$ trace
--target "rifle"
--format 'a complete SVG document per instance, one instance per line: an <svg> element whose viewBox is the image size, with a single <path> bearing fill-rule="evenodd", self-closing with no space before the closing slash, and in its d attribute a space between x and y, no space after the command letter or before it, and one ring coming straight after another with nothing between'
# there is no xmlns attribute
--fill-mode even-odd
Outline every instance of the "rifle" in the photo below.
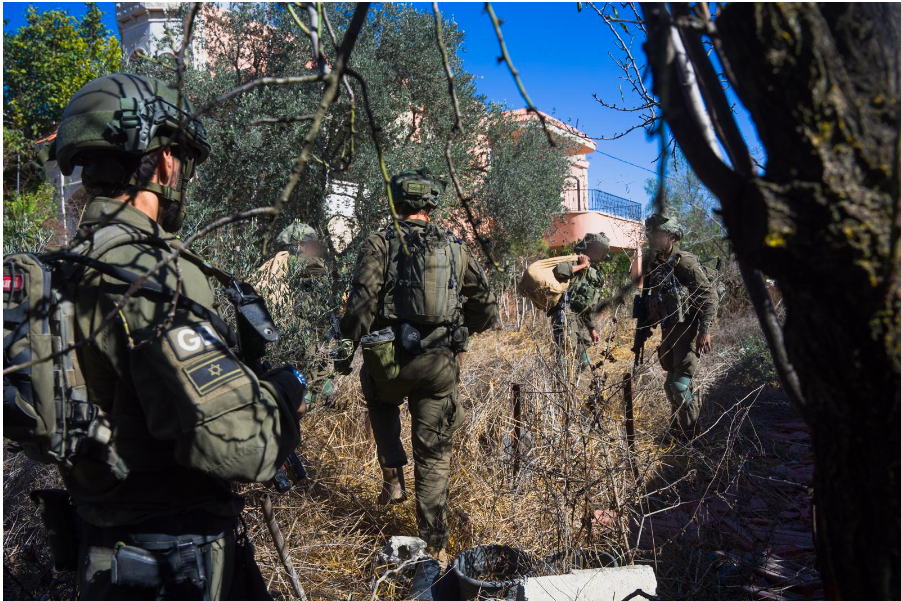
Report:
<svg viewBox="0 0 901 601"><path fill-rule="evenodd" d="M272 366L265 358L267 344L278 340L278 331L264 300L250 284L232 279L225 291L226 296L235 308L238 340L238 353L243 362L251 368L257 376L261 376L271 370ZM291 489L292 481L288 476L288 470L292 471L297 479L305 479L307 475L304 467L296 452L292 451L278 470L271 483L278 492L283 493Z"/></svg>
<svg viewBox="0 0 901 601"><path fill-rule="evenodd" d="M648 290L646 287L640 295L634 295L632 316L636 319L636 327L632 351L635 357L631 373L627 372L623 376L624 384L625 420L627 443L630 451L634 449L634 416L633 393L633 382L637 379L638 370L644 359L644 349L646 341L651 335L652 324L648 324Z"/></svg>

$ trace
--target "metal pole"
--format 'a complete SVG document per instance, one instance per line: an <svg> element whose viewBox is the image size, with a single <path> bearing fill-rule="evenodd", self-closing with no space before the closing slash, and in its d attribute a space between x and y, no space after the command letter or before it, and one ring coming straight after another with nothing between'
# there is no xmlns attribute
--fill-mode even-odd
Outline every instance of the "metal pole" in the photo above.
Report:
<svg viewBox="0 0 901 601"><path fill-rule="evenodd" d="M261 503L264 519L271 535L280 559L287 572L295 593L302 601L308 601L288 552L285 542L277 522L275 518L270 495L267 494L263 496Z"/></svg>

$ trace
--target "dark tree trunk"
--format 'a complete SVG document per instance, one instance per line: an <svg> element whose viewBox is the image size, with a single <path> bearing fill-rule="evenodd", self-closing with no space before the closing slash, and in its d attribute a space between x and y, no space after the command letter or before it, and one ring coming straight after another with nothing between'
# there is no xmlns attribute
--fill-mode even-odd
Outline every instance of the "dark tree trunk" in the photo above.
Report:
<svg viewBox="0 0 901 601"><path fill-rule="evenodd" d="M786 306L785 345L803 391L802 412L813 429L818 556L830 599L901 599L901 289L899 173L901 110L901 4L728 4L715 22L739 97L751 114L767 153L766 176L758 177L715 166L677 122L687 110L677 102L664 103L664 115L697 174L722 200L724 222L740 261L777 279ZM654 69L656 91L661 56L650 37L648 50Z"/></svg>

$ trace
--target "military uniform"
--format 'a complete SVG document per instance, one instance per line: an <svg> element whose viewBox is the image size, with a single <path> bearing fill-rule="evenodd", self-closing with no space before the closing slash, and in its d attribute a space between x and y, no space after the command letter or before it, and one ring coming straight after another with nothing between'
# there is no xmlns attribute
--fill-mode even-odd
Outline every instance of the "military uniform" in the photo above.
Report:
<svg viewBox="0 0 901 601"><path fill-rule="evenodd" d="M316 285L328 272L328 267L322 258L295 252L292 248L305 241L318 239L311 227L298 223L294 223L281 232L276 241L276 247L290 250L280 250L258 269L258 289L267 300L267 304L275 314L291 314L306 320L312 330L309 343L301 352L297 360L304 370L308 385L306 398L308 405L330 398L334 394L331 378L333 372L330 359L322 353L321 342L331 325L318 327L323 320L329 321L327 315L321 315L321 309L312 305L313 301L323 295L314 293Z"/></svg>
<svg viewBox="0 0 901 601"><path fill-rule="evenodd" d="M226 599L232 573L226 566L234 559L234 527L243 506L242 498L233 492L227 481L267 481L299 440L296 410L277 383L258 379L226 347L220 333L193 314L177 310L171 324L164 328L171 305L138 294L125 303L113 324L102 330L94 344L83 347L82 362L90 399L107 412L114 426L113 446L130 470L129 475L121 482L97 466L82 463L62 477L86 526L80 550L79 586L85 599L140 599L142 593L110 585L110 565L114 544L128 533L168 533L215 537L203 547L209 554L212 599ZM136 208L111 199L95 199L84 213L84 226L102 224L120 230L123 243L95 258L140 274L166 256L174 239ZM128 287L89 268L81 284L76 311L81 335L92 332ZM214 293L196 258L179 259L183 294L206 307L214 308ZM174 289L179 277L171 266L150 279Z"/></svg>
<svg viewBox="0 0 901 601"><path fill-rule="evenodd" d="M551 319L552 330L557 347L574 353L583 369L591 366L587 351L594 344L590 333L597 330L596 309L602 298L602 293L605 280L600 273L597 261L581 271L574 273L575 262L566 262L558 264L553 271L554 277L560 282L570 282L568 289L557 304L546 312ZM575 250L582 251L590 244L599 243L609 250L609 241L605 235L590 233L575 245Z"/></svg>
<svg viewBox="0 0 901 601"><path fill-rule="evenodd" d="M696 343L699 333L708 333L716 316L718 300L716 293L696 256L680 249L675 245L669 257L655 256L647 262L643 272L645 276L644 285L651 300L650 315L650 325L661 324L662 341L657 351L660 364L667 373L664 388L683 433L690 433L695 429L700 413L700 407L691 390L691 380L697 371L700 355Z"/></svg>
<svg viewBox="0 0 901 601"><path fill-rule="evenodd" d="M115 473L104 463L82 457L60 471L78 514L79 545L76 578L83 600L92 601L115 599L193 599L208 601L246 597L250 578L261 596L269 596L254 564L252 546L236 539L235 529L244 503L228 482L268 481L299 441L297 411L304 388L294 373L278 370L259 378L233 355L226 343L231 337L218 312L207 273L212 269L193 253L184 250L177 260L147 278L148 283L118 307L129 286L109 272L144 274L181 244L174 235L185 215L184 188L196 163L205 159L210 149L201 123L193 118L190 103L161 81L118 73L86 83L67 106L53 148L62 172L68 175L76 165L82 165L85 185L152 192L160 199L160 222L129 204L116 199L94 198L85 211L79 236L87 246L85 254L105 265L89 264L80 275L75 302L76 340L97 336L77 350L89 400L108 420L113 434L106 443L125 469ZM128 174L128 168L149 152L179 146L182 172L178 190ZM173 297L158 292L176 290L182 301L173 309ZM146 571L153 561L162 566L155 576ZM112 322L100 328L107 315L114 315Z"/></svg>
<svg viewBox="0 0 901 601"><path fill-rule="evenodd" d="M395 344L399 373L390 381L376 381L364 366L360 378L377 446L379 464L384 468L400 468L408 462L401 440L400 405L408 399L412 421L412 443L416 482L415 486L419 535L431 547L443 549L447 541L446 506L453 432L460 428L466 416L458 394L459 368L455 350L448 344L439 344L416 355ZM362 248L354 276L347 310L341 322L341 329L345 338L358 342L364 334L387 327L399 328L400 324L385 322L381 318L386 289L387 266L394 258L389 256L388 230L369 237ZM497 304L480 267L464 248L459 293L466 297L462 310L462 325L471 333L485 331L497 319ZM430 225L422 220L408 220L404 225L414 230L423 230ZM423 338L427 338L430 332L423 330Z"/></svg>

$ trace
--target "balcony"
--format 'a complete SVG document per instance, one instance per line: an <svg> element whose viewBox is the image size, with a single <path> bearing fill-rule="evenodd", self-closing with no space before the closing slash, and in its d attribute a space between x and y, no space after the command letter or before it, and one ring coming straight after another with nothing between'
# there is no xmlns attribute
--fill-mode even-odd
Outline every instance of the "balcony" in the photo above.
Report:
<svg viewBox="0 0 901 601"><path fill-rule="evenodd" d="M563 191L563 201L566 212L593 211L627 220L641 222L643 211L641 204L597 189L580 190L576 189L569 189Z"/></svg>

